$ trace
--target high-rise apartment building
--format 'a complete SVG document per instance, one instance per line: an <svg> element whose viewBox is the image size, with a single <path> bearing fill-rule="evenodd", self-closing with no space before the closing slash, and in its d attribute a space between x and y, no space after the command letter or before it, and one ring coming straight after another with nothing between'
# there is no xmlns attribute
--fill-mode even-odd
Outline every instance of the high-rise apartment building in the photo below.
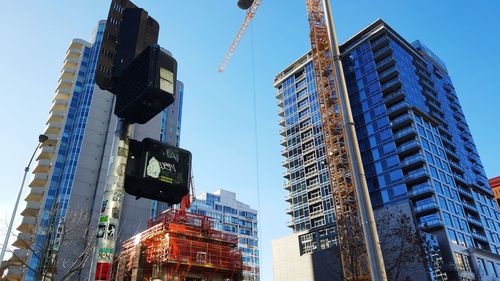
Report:
<svg viewBox="0 0 500 281"><path fill-rule="evenodd" d="M410 44L382 20L378 20L340 46L344 70L361 153L373 207L376 211L400 205L405 207L415 228L422 236L430 237L438 242L442 264L439 268L427 268L427 280L474 280L500 277L500 214L497 208L476 148L445 64L419 41ZM286 182L284 188L289 192L286 199L290 204L288 212L291 216L290 226L298 237L298 254L303 255L325 249L335 244L335 223L330 183L325 165L324 148L314 73L311 55L307 53L275 77L280 120ZM279 247L285 247L276 240L273 250L274 259L279 262L284 258Z"/></svg>
<svg viewBox="0 0 500 281"><path fill-rule="evenodd" d="M212 193L202 192L192 204L190 211L194 213L204 215L213 219L214 223L214 229L238 236L238 246L241 251L244 267L243 276L245 281L258 281L260 276L259 267L258 230L257 211L250 208L250 206L237 200L235 193L222 189Z"/></svg>
<svg viewBox="0 0 500 281"><path fill-rule="evenodd" d="M74 39L68 48L44 133L49 139L44 143L36 160L33 178L29 184L30 191L25 200L27 204L26 209L21 213L23 217L21 225L17 228L20 232L16 241L13 259L19 259L18 267L10 267L8 273L9 280L41 280L41 275L51 271L51 266L56 266L58 274L64 274L85 250L88 245L93 245L101 206L103 192L117 120L114 114L114 96L109 92L101 90L95 83L95 71L106 22L100 20L90 43L80 39ZM133 125L132 138L140 140L147 137L176 144L179 140L182 99L182 83L178 83L175 103L145 125ZM145 228L151 213L152 201L147 199L137 199L133 196L117 194L117 200L124 200L120 220L121 227L116 234L117 245ZM88 280L89 266L88 261L82 267L78 267L70 280Z"/></svg>

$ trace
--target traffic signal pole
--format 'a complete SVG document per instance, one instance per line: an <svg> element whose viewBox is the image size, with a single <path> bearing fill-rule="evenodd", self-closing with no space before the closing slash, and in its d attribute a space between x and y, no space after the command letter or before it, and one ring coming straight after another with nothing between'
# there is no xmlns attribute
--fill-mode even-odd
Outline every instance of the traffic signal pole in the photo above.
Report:
<svg viewBox="0 0 500 281"><path fill-rule="evenodd" d="M360 151L353 118L343 69L333 19L330 0L323 0L323 4L325 12L325 19L328 29L328 33L332 54L336 88L340 102L346 136L347 146L352 163L352 176L359 206L359 212L366 245L369 265L371 273L372 281L387 281L384 263L372 207Z"/></svg>
<svg viewBox="0 0 500 281"><path fill-rule="evenodd" d="M129 142L131 134L131 123L120 119L117 123L115 134L113 139L112 154L107 174L96 232L96 242L91 267L90 275L88 280L103 281L111 280L112 267L115 251L116 239L118 235L120 215L122 210L123 200L125 193L124 187L126 164L129 151Z"/></svg>

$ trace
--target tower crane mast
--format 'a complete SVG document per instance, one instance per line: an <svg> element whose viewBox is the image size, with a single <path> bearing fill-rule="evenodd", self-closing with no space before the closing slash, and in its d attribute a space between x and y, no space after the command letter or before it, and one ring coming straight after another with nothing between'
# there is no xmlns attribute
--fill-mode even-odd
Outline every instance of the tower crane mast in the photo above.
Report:
<svg viewBox="0 0 500 281"><path fill-rule="evenodd" d="M306 0L308 16L312 54L320 114L330 181L332 187L338 242L342 265L344 281L387 281L386 275L372 208L360 154L346 87L331 13L330 0ZM225 67L249 25L262 1L255 0L248 11L244 22L219 68L220 72L224 71Z"/></svg>

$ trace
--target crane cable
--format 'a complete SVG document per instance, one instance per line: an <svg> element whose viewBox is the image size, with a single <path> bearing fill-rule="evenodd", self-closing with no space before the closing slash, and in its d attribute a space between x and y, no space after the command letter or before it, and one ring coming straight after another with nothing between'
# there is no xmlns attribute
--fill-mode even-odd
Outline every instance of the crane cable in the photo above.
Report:
<svg viewBox="0 0 500 281"><path fill-rule="evenodd" d="M251 56L252 78L253 105L254 129L255 158L256 187L257 191L257 238L258 244L257 248L259 252L259 260L258 264L259 268L259 276L261 276L262 271L261 264L262 266L261 240L261 226L262 224L261 217L262 219L261 212L260 171L259 158L258 133L257 110L257 100L255 82L255 64L254 41L254 31L255 19L250 27L250 42Z"/></svg>

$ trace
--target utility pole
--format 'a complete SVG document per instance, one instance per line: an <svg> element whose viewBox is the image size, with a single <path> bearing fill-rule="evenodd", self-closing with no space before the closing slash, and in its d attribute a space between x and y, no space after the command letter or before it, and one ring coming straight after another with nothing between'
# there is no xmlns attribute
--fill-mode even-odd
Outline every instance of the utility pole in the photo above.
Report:
<svg viewBox="0 0 500 281"><path fill-rule="evenodd" d="M115 134L113 139L112 154L107 174L101 207L101 211L97 228L96 247L92 261L92 265L89 280L110 280L112 271L113 258L115 251L116 237L118 236L119 222L120 215L122 210L123 200L125 193L124 187L126 163L129 151L129 142L131 134L131 123L120 119L117 123Z"/></svg>
<svg viewBox="0 0 500 281"><path fill-rule="evenodd" d="M333 66L336 84L336 89L340 102L346 136L347 146L352 164L352 169L354 184L358 201L360 217L366 245L371 275L373 281L386 281L387 279L380 243L376 226L372 207L364 170L353 118L346 84L337 40L331 8L330 0L322 0L325 12L325 20L328 28L328 32L333 60Z"/></svg>

